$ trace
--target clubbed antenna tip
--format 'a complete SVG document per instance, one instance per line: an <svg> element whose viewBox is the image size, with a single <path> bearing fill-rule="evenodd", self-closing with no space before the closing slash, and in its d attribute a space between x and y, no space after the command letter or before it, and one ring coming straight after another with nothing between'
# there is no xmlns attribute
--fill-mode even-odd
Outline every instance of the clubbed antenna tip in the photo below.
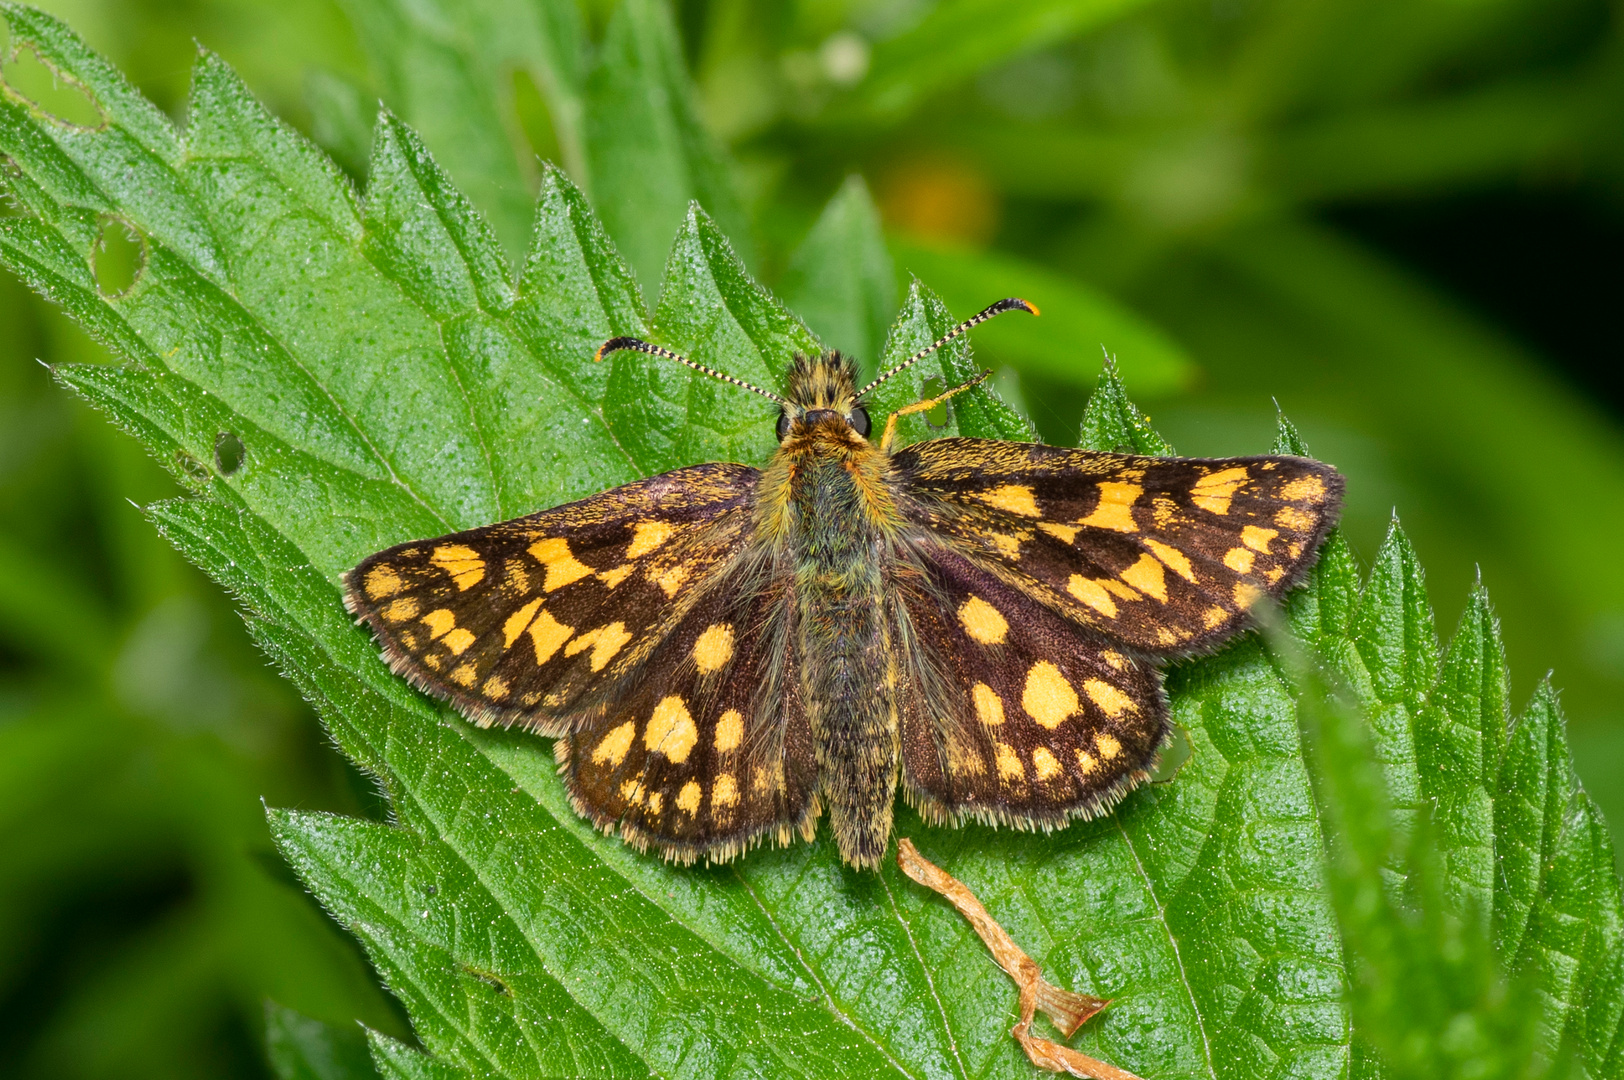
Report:
<svg viewBox="0 0 1624 1080"><path fill-rule="evenodd" d="M1021 298L1006 298L990 305L975 315L963 321L931 344L877 377L856 395L861 398L886 381L976 326L1006 311L1022 310L1034 315L1041 314L1037 306Z"/></svg>

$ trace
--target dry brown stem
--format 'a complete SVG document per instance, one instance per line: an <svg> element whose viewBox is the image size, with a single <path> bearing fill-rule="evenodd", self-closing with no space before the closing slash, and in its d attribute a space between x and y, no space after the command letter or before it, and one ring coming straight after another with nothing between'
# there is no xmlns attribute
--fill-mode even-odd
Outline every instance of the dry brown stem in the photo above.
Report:
<svg viewBox="0 0 1624 1080"><path fill-rule="evenodd" d="M1019 991L1020 1019L1011 1032L1035 1066L1054 1072L1062 1072L1089 1080L1141 1080L1133 1074L1087 1056L1061 1044L1031 1034L1031 1025L1036 1011L1041 1009L1068 1039L1083 1023L1108 1005L1110 1001L1065 990L1044 980L1039 965L1020 949L1006 931L990 915L968 887L924 858L908 838L901 838L898 847L898 866L913 880L945 897L971 924L997 962L1016 984Z"/></svg>

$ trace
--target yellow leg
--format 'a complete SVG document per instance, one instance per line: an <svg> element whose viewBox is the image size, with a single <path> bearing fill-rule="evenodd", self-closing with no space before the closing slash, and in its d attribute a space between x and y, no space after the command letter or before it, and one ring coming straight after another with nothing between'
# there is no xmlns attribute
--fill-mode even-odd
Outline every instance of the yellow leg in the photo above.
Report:
<svg viewBox="0 0 1624 1080"><path fill-rule="evenodd" d="M935 397L916 402L898 409L889 416L881 440L880 447L882 451L888 451L894 438L898 418L904 415L927 411L946 401L956 395L977 386L991 376L991 370L984 370L974 378Z"/></svg>

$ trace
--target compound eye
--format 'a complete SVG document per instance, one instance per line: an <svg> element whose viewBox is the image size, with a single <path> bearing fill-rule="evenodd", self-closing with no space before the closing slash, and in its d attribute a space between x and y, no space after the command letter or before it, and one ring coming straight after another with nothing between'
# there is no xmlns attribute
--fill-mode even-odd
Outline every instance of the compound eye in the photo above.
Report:
<svg viewBox="0 0 1624 1080"><path fill-rule="evenodd" d="M850 424L857 434L864 437L869 435L871 428L870 418L865 408L860 404L853 407L850 418Z"/></svg>
<svg viewBox="0 0 1624 1080"><path fill-rule="evenodd" d="M778 441L781 442L786 438L789 432L791 424L790 418L786 412L781 411L776 426L776 436Z"/></svg>

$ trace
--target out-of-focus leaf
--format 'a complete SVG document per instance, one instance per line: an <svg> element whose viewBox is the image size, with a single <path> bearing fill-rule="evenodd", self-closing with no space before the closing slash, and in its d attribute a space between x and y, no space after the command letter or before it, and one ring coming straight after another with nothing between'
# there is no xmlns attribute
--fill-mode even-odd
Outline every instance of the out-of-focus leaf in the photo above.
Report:
<svg viewBox="0 0 1624 1080"><path fill-rule="evenodd" d="M268 1000L265 1007L266 1046L267 1054L279 1080L378 1080L379 1073L373 1064L365 1037L359 1029L344 1030L317 1021Z"/></svg>
<svg viewBox="0 0 1624 1080"><path fill-rule="evenodd" d="M667 254L692 201L698 201L749 260L749 235L723 156L700 123L675 30L662 0L625 0L615 10L586 85L586 151L593 204L649 296L657 297Z"/></svg>
<svg viewBox="0 0 1624 1080"><path fill-rule="evenodd" d="M991 361L1012 364L1022 371L1077 385L1089 385L1098 369L1102 350L1115 358L1124 378L1146 397L1163 397L1189 386L1197 370L1187 351L1148 321L1093 288L1027 261L993 253L945 250L899 241L892 244L899 267L931 283L954 311L964 317L1005 296L1019 296L1039 306L1042 317L1002 316L977 332L978 347Z"/></svg>
<svg viewBox="0 0 1624 1080"><path fill-rule="evenodd" d="M828 348L837 349L856 359L862 371L872 374L896 305L896 274L881 231L878 212L861 177L853 175L842 184L796 252L779 287L787 305L800 314Z"/></svg>
<svg viewBox="0 0 1624 1080"><path fill-rule="evenodd" d="M578 6L571 0L532 0L526 3L504 3L496 0L343 0L386 100L416 130L474 205L489 218L506 251L517 255L528 241L536 174L534 154L524 140L514 96L514 76L531 79L547 104L562 165L578 178L585 178L586 158L581 134L582 95L586 45Z"/></svg>
<svg viewBox="0 0 1624 1080"><path fill-rule="evenodd" d="M856 107L878 118L893 120L915 106L927 93L962 80L1021 53L1038 50L1115 19L1142 6L1144 0L1034 0L1014 6L994 0L950 0L935 6L923 19L903 33L877 43L873 48L870 75L857 91Z"/></svg>

